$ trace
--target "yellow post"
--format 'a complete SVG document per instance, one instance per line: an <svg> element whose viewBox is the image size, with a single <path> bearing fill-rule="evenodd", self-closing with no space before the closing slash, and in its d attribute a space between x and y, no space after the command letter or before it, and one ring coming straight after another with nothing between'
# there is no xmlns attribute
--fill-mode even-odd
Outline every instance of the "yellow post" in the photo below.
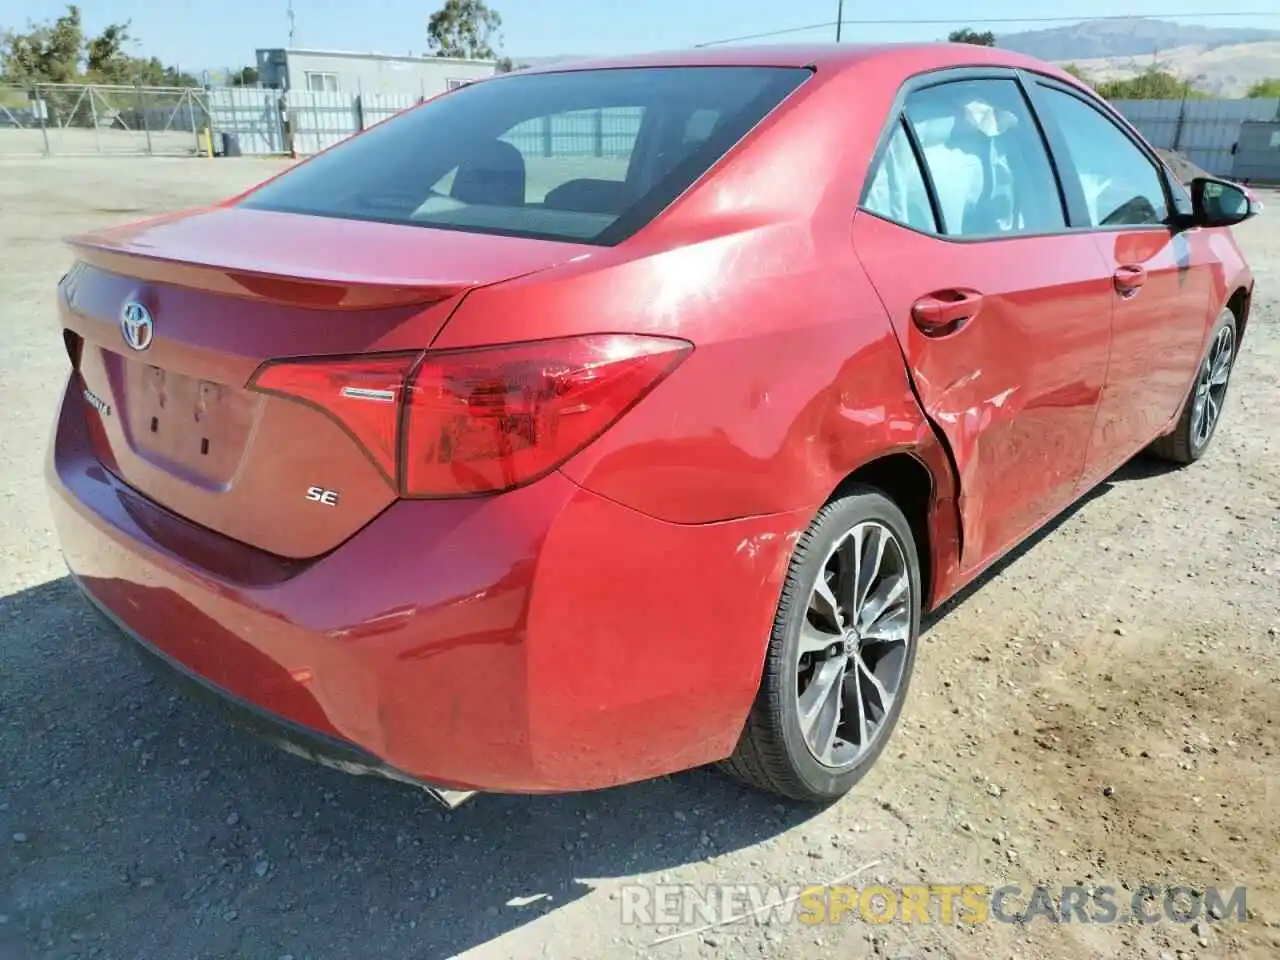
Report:
<svg viewBox="0 0 1280 960"><path fill-rule="evenodd" d="M202 130L206 154L208 158L213 158L214 155L210 128L207 126Z"/></svg>

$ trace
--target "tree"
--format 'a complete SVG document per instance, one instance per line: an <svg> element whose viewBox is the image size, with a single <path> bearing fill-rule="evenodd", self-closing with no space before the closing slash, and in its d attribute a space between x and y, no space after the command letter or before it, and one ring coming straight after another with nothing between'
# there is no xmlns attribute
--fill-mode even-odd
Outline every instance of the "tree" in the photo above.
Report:
<svg viewBox="0 0 1280 960"><path fill-rule="evenodd" d="M500 15L482 0L445 0L444 6L430 17L427 30L429 47L436 56L475 59L495 59L495 51L489 40L495 40L502 21Z"/></svg>
<svg viewBox="0 0 1280 960"><path fill-rule="evenodd" d="M129 30L130 22L110 24L96 37L89 40L86 46L86 81L108 84L140 84L146 86L188 87L201 85L197 79L173 66L167 66L157 57L141 58L130 56L125 50L125 46L134 42Z"/></svg>
<svg viewBox="0 0 1280 960"><path fill-rule="evenodd" d="M79 6L69 4L65 13L51 23L29 23L25 33L9 30L0 35L0 80L22 86L38 83L63 83L86 82L109 84L134 84L174 86L199 86L199 81L173 66L165 66L157 57L140 58L129 55L127 48L134 43L129 22L108 24L98 35L85 40Z"/></svg>
<svg viewBox="0 0 1280 960"><path fill-rule="evenodd" d="M1084 83L1092 85L1085 71L1075 63L1069 63L1062 66L1063 71L1069 74Z"/></svg>
<svg viewBox="0 0 1280 960"><path fill-rule="evenodd" d="M173 68L166 68L158 58L124 58L123 62L102 73L90 75L106 83L134 83L146 86L158 86L169 85L166 81L166 73Z"/></svg>
<svg viewBox="0 0 1280 960"><path fill-rule="evenodd" d="M1108 100L1128 99L1141 100L1204 99L1210 95L1191 86L1189 81L1182 79L1175 75L1152 66L1137 76L1129 79L1105 81L1096 85L1097 92Z"/></svg>
<svg viewBox="0 0 1280 960"><path fill-rule="evenodd" d="M1270 77L1257 82L1250 87L1246 95L1249 98L1280 98L1280 77Z"/></svg>
<svg viewBox="0 0 1280 960"><path fill-rule="evenodd" d="M201 86L200 80L174 66L166 66L163 70L162 85L173 87L196 87Z"/></svg>
<svg viewBox="0 0 1280 960"><path fill-rule="evenodd" d="M230 85L235 87L256 86L260 80L260 76L256 67L250 66L246 66L232 74L229 81Z"/></svg>
<svg viewBox="0 0 1280 960"><path fill-rule="evenodd" d="M86 46L86 75L93 81L107 83L126 83L134 79L134 75L145 71L149 64L145 61L136 61L125 52L125 46L133 41L129 31L129 22L107 25L98 36L89 40ZM158 60L153 60L161 74L163 69Z"/></svg>
<svg viewBox="0 0 1280 960"><path fill-rule="evenodd" d="M990 31L978 32L968 28L963 28L951 32L948 37L948 41L954 43L963 43L991 47L996 46L996 39L994 33Z"/></svg>
<svg viewBox="0 0 1280 960"><path fill-rule="evenodd" d="M84 39L79 6L69 5L66 12L52 23L37 24L29 21L25 34L7 29L0 36L0 79L20 86L38 82L68 82L77 79Z"/></svg>

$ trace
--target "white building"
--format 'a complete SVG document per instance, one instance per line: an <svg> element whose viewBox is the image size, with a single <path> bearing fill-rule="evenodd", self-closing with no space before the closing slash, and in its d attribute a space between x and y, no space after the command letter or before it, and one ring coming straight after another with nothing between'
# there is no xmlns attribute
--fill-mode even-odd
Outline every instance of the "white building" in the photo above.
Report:
<svg viewBox="0 0 1280 960"><path fill-rule="evenodd" d="M497 71L497 61L435 57L391 56L379 54L303 49L257 49L257 64L260 83L264 86L297 91L338 93L354 97L359 94L385 94L429 97L472 81L494 75Z"/></svg>

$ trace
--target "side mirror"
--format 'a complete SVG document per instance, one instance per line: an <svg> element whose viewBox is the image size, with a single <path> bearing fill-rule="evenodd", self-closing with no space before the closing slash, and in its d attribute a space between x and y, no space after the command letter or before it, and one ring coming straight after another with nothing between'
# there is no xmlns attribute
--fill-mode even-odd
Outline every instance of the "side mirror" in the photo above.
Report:
<svg viewBox="0 0 1280 960"><path fill-rule="evenodd" d="M1260 205L1243 186L1228 181L1205 177L1197 177L1190 182L1190 190L1193 207L1193 220L1195 225L1210 227L1230 226L1247 220L1259 211Z"/></svg>

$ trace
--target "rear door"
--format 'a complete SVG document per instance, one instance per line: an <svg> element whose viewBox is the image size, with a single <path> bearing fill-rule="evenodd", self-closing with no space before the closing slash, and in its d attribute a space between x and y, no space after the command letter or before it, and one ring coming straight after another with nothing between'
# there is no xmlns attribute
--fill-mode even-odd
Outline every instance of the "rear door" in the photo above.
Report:
<svg viewBox="0 0 1280 960"><path fill-rule="evenodd" d="M972 571L1070 502L1081 473L1107 367L1113 294L1110 273L1090 235L1067 231L1064 204L1043 137L1014 72L937 74L907 90L899 116L872 170L852 232L856 250L892 320L923 408L949 445L959 476L964 540L962 566Z"/></svg>
<svg viewBox="0 0 1280 960"><path fill-rule="evenodd" d="M1199 228L1176 230L1169 224L1179 202L1189 210L1190 199L1170 186L1160 163L1087 94L1038 77L1031 89L1051 143L1059 157L1065 191L1075 221L1092 231L1092 239L1113 278L1114 326L1110 367L1082 483L1090 486L1141 449L1175 416L1188 392L1211 324L1212 256L1209 233Z"/></svg>

